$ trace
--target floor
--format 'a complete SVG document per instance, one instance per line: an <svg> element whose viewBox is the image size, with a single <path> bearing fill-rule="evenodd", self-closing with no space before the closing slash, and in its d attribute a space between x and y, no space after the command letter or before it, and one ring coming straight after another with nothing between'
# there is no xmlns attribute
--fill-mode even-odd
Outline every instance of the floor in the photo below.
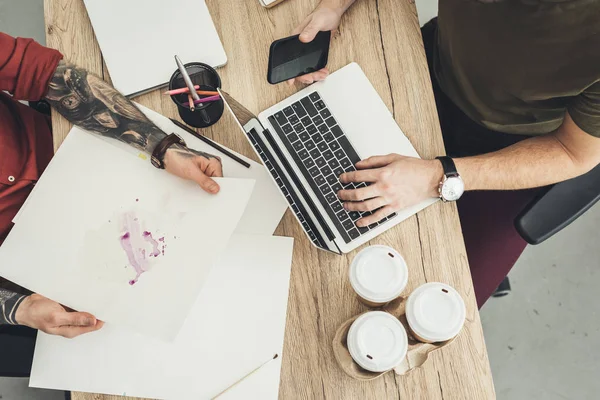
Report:
<svg viewBox="0 0 600 400"><path fill-rule="evenodd" d="M600 390L600 380L596 377L600 362L600 321L596 299L600 278L597 268L600 260L600 248L597 244L600 221L600 203L583 217L559 234L542 245L528 248L510 274L513 290L510 296L500 299L492 299L481 309L481 314L498 400L529 400L596 399ZM0 31L17 36L33 37L44 44L43 9L42 0L0 0ZM28 389L26 380L0 378L0 400L60 400L64 398L62 392ZM437 0L416 0L422 24L437 14Z"/></svg>

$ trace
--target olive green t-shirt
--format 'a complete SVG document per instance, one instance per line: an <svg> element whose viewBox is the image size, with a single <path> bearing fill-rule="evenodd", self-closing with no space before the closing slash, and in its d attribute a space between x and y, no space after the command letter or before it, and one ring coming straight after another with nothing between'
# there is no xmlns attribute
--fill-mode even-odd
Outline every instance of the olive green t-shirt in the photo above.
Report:
<svg viewBox="0 0 600 400"><path fill-rule="evenodd" d="M567 110L580 129L600 138L600 0L506 0L494 2L487 0L440 0L435 65L435 74L444 92L472 119L493 130L513 134L538 135L552 132L560 126Z"/></svg>

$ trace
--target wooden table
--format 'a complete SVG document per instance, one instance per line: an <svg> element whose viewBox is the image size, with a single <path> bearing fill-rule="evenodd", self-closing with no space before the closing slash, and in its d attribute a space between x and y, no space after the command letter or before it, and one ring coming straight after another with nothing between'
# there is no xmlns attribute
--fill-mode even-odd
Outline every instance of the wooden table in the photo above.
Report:
<svg viewBox="0 0 600 400"><path fill-rule="evenodd" d="M399 250L409 265L410 277L408 291L428 281L446 282L457 288L466 301L468 322L456 341L433 355L423 367L402 378L390 373L377 380L366 383L352 380L338 367L332 352L332 338L340 323L366 309L357 300L349 284L347 267L355 253L342 256L330 255L311 246L291 213L287 212L275 234L295 238L280 392L280 397L286 399L394 399L494 399L495 393L456 207L439 202L372 241L370 244L386 244ZM399 124L424 159L444 154L443 144L415 8L408 0L359 0L344 16L339 35L332 43L328 67L334 71L354 60L359 63ZM263 9L257 0L206 0L229 58L229 64L219 70L225 89L256 114L298 90L285 85L272 86L265 80L269 45L274 39L288 36L293 29L317 4L317 0L289 0L270 10ZM83 4L82 0L45 0L47 46L59 49L67 59L109 80L109 76ZM229 114L225 113L220 122L202 133L223 144L255 159L252 151ZM155 91L134 100L168 117L177 117L176 107L169 99ZM59 146L72 126L55 112L53 122L55 145ZM73 400L112 399L117 397L74 393Z"/></svg>

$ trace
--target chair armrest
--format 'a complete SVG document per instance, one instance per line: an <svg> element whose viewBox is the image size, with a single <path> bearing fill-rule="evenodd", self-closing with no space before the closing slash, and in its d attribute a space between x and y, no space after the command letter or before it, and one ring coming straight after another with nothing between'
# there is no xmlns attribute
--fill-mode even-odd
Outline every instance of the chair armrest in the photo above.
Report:
<svg viewBox="0 0 600 400"><path fill-rule="evenodd" d="M539 244L566 227L593 206L600 198L600 165L588 173L573 179L559 183L550 187L535 198L515 219L515 227L521 236L530 244Z"/></svg>

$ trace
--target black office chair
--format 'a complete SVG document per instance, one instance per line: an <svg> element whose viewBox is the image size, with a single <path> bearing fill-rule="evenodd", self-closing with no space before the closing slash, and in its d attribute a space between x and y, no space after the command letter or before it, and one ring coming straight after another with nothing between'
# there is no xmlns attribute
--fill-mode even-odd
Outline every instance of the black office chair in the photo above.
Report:
<svg viewBox="0 0 600 400"><path fill-rule="evenodd" d="M541 243L560 231L573 222L600 200L600 164L585 175L547 187L533 200L523 210L515 219L514 223L517 231L529 244L536 245ZM507 276L492 295L492 297L503 297L510 293L511 289L509 279Z"/></svg>
<svg viewBox="0 0 600 400"><path fill-rule="evenodd" d="M600 198L600 164L592 170L579 177L556 184L547 188L530 203L515 219L515 226L520 235L529 243L535 245L543 242L576 220L597 202Z"/></svg>

